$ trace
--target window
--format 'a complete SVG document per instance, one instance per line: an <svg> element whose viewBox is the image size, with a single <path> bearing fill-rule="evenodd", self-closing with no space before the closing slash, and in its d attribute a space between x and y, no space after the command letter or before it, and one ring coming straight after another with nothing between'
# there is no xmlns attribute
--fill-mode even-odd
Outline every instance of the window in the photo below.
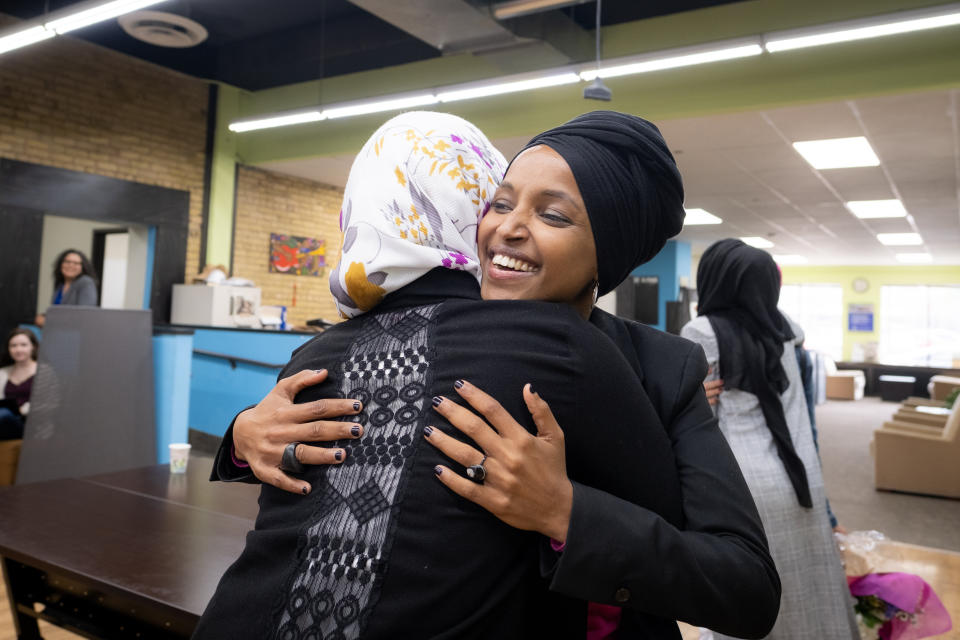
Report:
<svg viewBox="0 0 960 640"><path fill-rule="evenodd" d="M843 290L840 284L797 284L782 286L779 302L779 308L803 329L805 336L805 348L817 351L837 360L842 360L844 316L843 309Z"/></svg>
<svg viewBox="0 0 960 640"><path fill-rule="evenodd" d="M882 363L891 364L936 367L952 367L955 359L960 359L960 286L882 286L881 293L879 358Z"/></svg>

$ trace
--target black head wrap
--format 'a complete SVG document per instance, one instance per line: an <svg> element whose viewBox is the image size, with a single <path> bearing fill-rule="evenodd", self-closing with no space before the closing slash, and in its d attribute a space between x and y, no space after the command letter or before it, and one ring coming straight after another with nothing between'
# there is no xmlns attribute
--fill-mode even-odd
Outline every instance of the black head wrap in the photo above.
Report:
<svg viewBox="0 0 960 640"><path fill-rule="evenodd" d="M657 254L669 238L680 232L684 218L682 180L674 159L664 139L655 125L639 117L614 111L594 111L579 116L566 123L535 136L524 149L539 145L547 145L564 158L575 177L589 216L596 247L599 276L599 292L602 296L617 287L631 271Z"/></svg>
<svg viewBox="0 0 960 640"><path fill-rule="evenodd" d="M777 307L780 291L780 274L776 264L769 254L735 239L725 239L712 244L702 255L697 272L698 314L707 316L717 338L724 387L741 389L757 396L766 422L800 504L809 508L812 502L804 464L795 451L786 421L780 396L789 387L789 379L782 365L784 343L795 338L792 329Z"/></svg>

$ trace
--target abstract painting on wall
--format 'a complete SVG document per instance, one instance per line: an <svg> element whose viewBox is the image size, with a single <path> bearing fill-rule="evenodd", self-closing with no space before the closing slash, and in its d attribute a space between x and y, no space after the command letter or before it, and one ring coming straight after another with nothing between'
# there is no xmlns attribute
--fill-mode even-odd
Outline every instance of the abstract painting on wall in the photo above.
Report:
<svg viewBox="0 0 960 640"><path fill-rule="evenodd" d="M325 264L325 242L319 239L271 233L270 238L270 249L269 272L295 275L318 276L322 275Z"/></svg>

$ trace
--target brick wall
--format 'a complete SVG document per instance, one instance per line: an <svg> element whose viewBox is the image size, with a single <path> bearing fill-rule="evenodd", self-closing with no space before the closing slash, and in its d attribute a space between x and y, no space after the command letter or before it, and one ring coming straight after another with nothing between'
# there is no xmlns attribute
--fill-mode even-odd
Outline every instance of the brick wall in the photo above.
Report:
<svg viewBox="0 0 960 640"><path fill-rule="evenodd" d="M190 213L185 273L195 274L199 256L202 211L207 99L206 83L71 37L59 37L3 55L0 65L0 157L189 191ZM0 13L0 26L16 23Z"/></svg>
<svg viewBox="0 0 960 640"><path fill-rule="evenodd" d="M333 321L339 318L332 296L329 292L327 277L339 254L340 244L339 215L343 194L342 189L307 180L240 165L237 180L237 209L233 253L234 275L252 280L262 289L262 304L288 306L287 321L291 324L302 324L308 319L320 317ZM326 266L320 277L291 275L268 272L271 233L317 238L326 241Z"/></svg>

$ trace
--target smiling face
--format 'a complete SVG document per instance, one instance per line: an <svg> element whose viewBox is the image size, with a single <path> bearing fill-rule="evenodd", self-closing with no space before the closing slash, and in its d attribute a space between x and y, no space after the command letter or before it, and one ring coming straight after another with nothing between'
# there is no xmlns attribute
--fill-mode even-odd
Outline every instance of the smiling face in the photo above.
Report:
<svg viewBox="0 0 960 640"><path fill-rule="evenodd" d="M12 337L8 343L8 351L11 359L16 363L21 363L31 360L33 356L33 346L27 335L19 334Z"/></svg>
<svg viewBox="0 0 960 640"><path fill-rule="evenodd" d="M60 265L61 272L67 282L74 280L82 274L83 264L81 256L75 253L68 253L63 258Z"/></svg>
<svg viewBox="0 0 960 640"><path fill-rule="evenodd" d="M484 299L517 299L562 302L575 306L585 317L589 315L593 300L593 286L597 273L596 249L588 215L574 176L565 160L551 148L541 145L525 150L513 162L493 198L490 209L478 226L478 242L483 276L481 292Z"/></svg>

